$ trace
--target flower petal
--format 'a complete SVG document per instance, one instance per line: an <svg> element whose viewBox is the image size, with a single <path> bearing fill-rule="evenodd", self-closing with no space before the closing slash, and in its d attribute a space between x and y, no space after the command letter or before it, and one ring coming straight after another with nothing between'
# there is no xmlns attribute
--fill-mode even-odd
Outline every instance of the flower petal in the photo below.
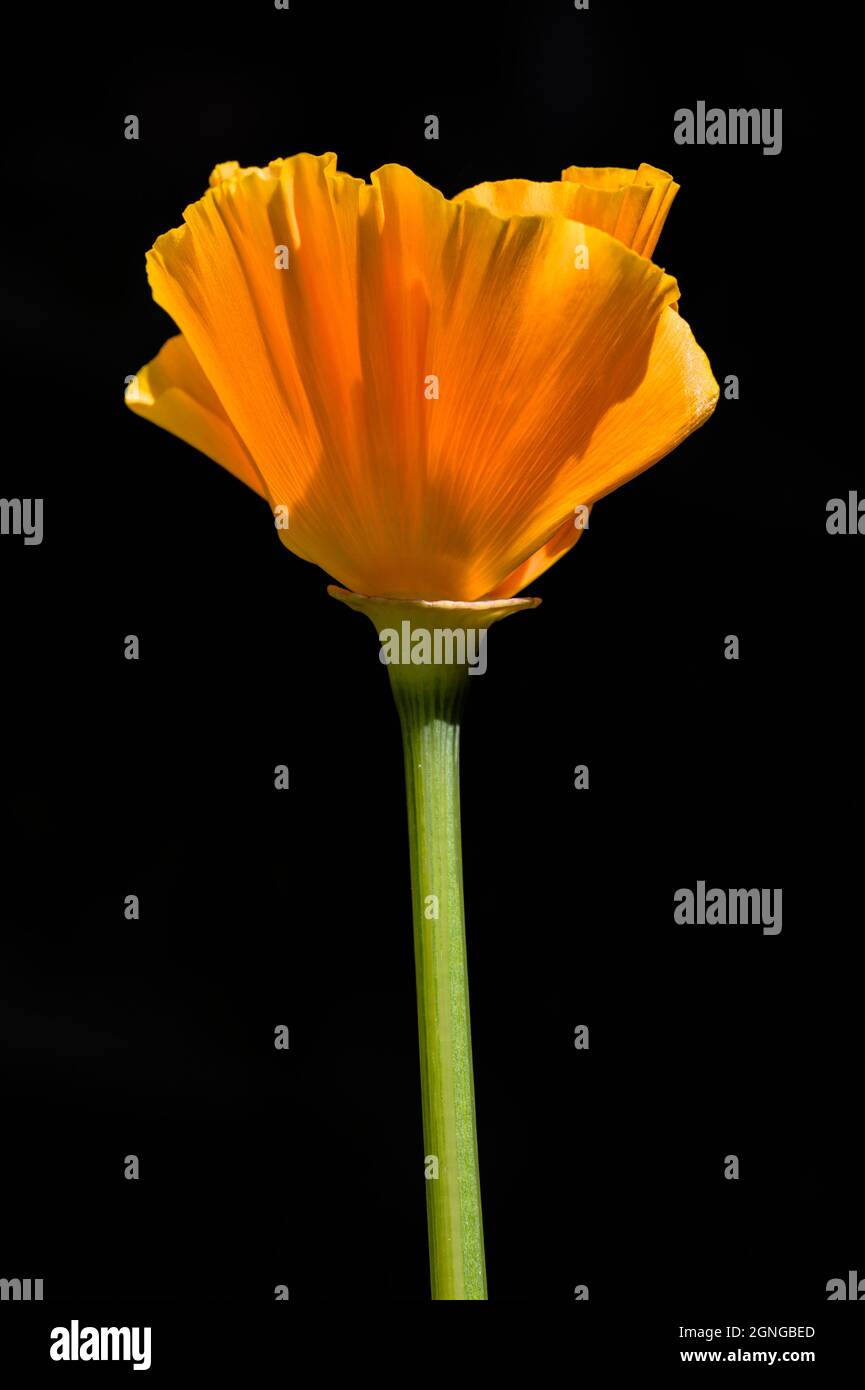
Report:
<svg viewBox="0 0 865 1390"><path fill-rule="evenodd" d="M227 469L264 497L265 488L246 449L225 413L217 397L181 334L168 340L155 358L138 372L127 388L125 399L131 410L173 433Z"/></svg>
<svg viewBox="0 0 865 1390"><path fill-rule="evenodd" d="M517 594L542 574L575 545L584 531L584 526L577 525L577 517L570 514L549 540L520 565L488 594L484 595L485 599L507 598Z"/></svg>
<svg viewBox="0 0 865 1390"><path fill-rule="evenodd" d="M606 231L643 256L650 258L678 188L670 175L643 163L638 170L569 168L563 171L562 182L541 183L524 180L510 180L480 184L457 195L456 201L469 201L488 208L500 216L557 214Z"/></svg>
<svg viewBox="0 0 865 1390"><path fill-rule="evenodd" d="M595 170L572 166L562 172L563 181L584 190L586 196L598 200L611 191L619 203L614 227L600 224L641 255L651 259L679 186L668 173L644 163L635 171L615 169ZM588 212L583 219L592 222Z"/></svg>
<svg viewBox="0 0 865 1390"><path fill-rule="evenodd" d="M662 314L653 342L647 372L633 395L613 406L601 420L583 457L572 459L559 480L565 518L548 542L484 597L493 598L511 597L531 582L572 547L584 532L574 525L574 508L590 505L663 458L709 417L717 402L719 390L705 353L697 344L688 325L672 304Z"/></svg>
<svg viewBox="0 0 865 1390"><path fill-rule="evenodd" d="M364 465L375 502L376 530L367 522L367 553L355 556L354 573L363 570L362 592L408 597L470 598L486 593L539 547L563 518L549 512L549 489L568 458L584 449L604 411L633 392L644 373L657 318L677 293L675 281L607 235L558 216L498 217L470 201L450 202L401 166L388 166L373 175L375 198L361 225L359 326L368 435ZM434 376L439 398L427 399L423 383ZM576 268L578 246L588 253L588 269Z"/></svg>
<svg viewBox="0 0 865 1390"><path fill-rule="evenodd" d="M279 536L302 556L312 554L331 574L332 548L327 545L331 513L355 510L359 501L349 493L350 472L337 466L356 448L357 389L360 379L357 339L357 226L359 201L370 191L361 181L336 173L334 154L275 161L266 169L240 169L228 163L217 167L205 197L185 210L185 225L159 238L148 257L148 273L155 299L176 321L263 478L271 505L289 506L290 528Z"/></svg>

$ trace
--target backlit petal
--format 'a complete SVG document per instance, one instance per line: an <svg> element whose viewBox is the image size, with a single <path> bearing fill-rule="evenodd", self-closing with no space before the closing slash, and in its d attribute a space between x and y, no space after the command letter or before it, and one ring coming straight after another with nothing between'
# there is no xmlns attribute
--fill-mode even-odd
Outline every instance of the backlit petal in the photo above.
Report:
<svg viewBox="0 0 865 1390"><path fill-rule="evenodd" d="M583 533L583 526L577 524L577 516L569 515L549 540L520 565L488 594L484 595L485 599L510 597L517 594L530 584L575 545Z"/></svg>
<svg viewBox="0 0 865 1390"><path fill-rule="evenodd" d="M524 180L510 180L480 184L457 195L456 201L471 201L502 216L541 214L558 214L608 232L641 255L651 257L678 187L668 174L643 163L638 170L569 168L563 171L562 182L541 183Z"/></svg>
<svg viewBox="0 0 865 1390"><path fill-rule="evenodd" d="M374 176L381 207L380 226L363 228L360 320L370 427L369 462L376 461L383 527L369 592L408 594L401 577L412 570L413 556L429 556L433 571L413 570L414 593L461 597L485 594L544 543L562 520L559 478L570 457L582 455L606 410L635 391L644 374L655 327L663 307L677 296L675 282L610 236L557 216L498 217L472 202L448 202L405 169L391 165ZM418 387L429 373L438 377L439 400L427 401ZM577 268L579 247L588 251L588 268Z"/></svg>
<svg viewBox="0 0 865 1390"><path fill-rule="evenodd" d="M580 505L588 506L663 458L709 417L717 402L719 391L707 358L678 312L671 305L662 315L653 342L647 372L637 389L628 399L612 407L599 424L584 455L571 461L559 480L566 517L546 544L484 598L512 597L541 574L575 544L583 532L575 524L574 509Z"/></svg>
<svg viewBox="0 0 865 1390"><path fill-rule="evenodd" d="M583 189L597 201L611 191L619 204L614 227L605 227L642 256L652 257L666 219L679 188L670 175L647 164L641 164L636 171L615 169L595 170L572 166L562 172L563 181ZM584 219L591 222L592 218L587 214Z"/></svg>
<svg viewBox="0 0 865 1390"><path fill-rule="evenodd" d="M132 410L168 430L226 468L242 481L264 496L264 486L249 455L182 335L177 335L166 342L155 359L141 369L127 388L125 399Z"/></svg>

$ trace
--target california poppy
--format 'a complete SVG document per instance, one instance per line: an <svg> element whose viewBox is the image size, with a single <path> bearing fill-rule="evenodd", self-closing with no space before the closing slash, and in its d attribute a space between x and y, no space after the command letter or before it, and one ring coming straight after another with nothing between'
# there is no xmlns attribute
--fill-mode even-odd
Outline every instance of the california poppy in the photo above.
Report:
<svg viewBox="0 0 865 1390"><path fill-rule="evenodd" d="M560 183L507 182L482 184L449 200L402 166L386 165L367 183L337 171L334 154L277 160L264 169L219 165L203 198L186 209L183 226L160 237L146 259L153 295L181 329L129 386L128 405L224 465L286 515L279 538L353 592L392 597L467 600L511 596L533 580L580 537L574 508L587 507L667 454L711 413L719 392L705 356L676 308L678 284L649 260L677 187L668 176L645 165L636 171L567 169Z"/></svg>
<svg viewBox="0 0 865 1390"><path fill-rule="evenodd" d="M709 363L677 309L678 286L651 258L678 185L648 164L635 170L568 168L557 182L508 181L478 185L449 200L401 165L384 166L367 183L338 171L334 154L276 160L265 168L217 165L204 197L186 209L183 226L160 237L146 259L153 295L181 329L128 386L127 404L216 460L269 502L285 546L340 581L330 592L370 616L380 633L408 627L412 654L387 667L402 724L408 797L432 1293L435 1299L486 1299L468 1000L459 822L459 727L467 661L420 657L445 632L450 644L538 601L513 597L577 542L592 504L667 454L711 414L719 394Z"/></svg>

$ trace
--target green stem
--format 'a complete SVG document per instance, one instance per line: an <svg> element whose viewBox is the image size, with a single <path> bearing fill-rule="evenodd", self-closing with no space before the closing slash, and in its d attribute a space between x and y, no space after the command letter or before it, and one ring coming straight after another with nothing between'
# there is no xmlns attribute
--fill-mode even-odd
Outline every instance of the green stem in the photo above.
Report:
<svg viewBox="0 0 865 1390"><path fill-rule="evenodd" d="M433 1300L487 1300L475 1109L464 918L459 793L460 712L470 677L468 660L476 676L486 670L485 642L488 628L513 612L537 607L539 598L516 598L467 602L363 596L331 584L329 594L372 620L382 643L380 658L386 661L403 731L410 847L431 1282Z"/></svg>
<svg viewBox="0 0 865 1390"><path fill-rule="evenodd" d="M487 1296L475 1109L464 911L459 790L460 712L468 678L465 666L394 667L389 668L403 734L410 850L431 1285L433 1300L485 1300Z"/></svg>

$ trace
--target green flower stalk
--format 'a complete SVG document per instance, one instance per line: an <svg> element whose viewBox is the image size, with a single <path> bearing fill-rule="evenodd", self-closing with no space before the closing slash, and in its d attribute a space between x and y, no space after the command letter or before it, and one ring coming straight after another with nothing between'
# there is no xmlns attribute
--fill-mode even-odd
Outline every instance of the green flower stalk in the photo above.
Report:
<svg viewBox="0 0 865 1390"><path fill-rule="evenodd" d="M487 1294L472 1055L460 827L459 758L461 714L472 674L485 670L487 628L511 612L536 606L538 599L516 599L465 604L368 598L330 585L330 594L370 617L381 637L392 689L401 724L405 764L412 895L431 1286L433 1300L487 1300Z"/></svg>

